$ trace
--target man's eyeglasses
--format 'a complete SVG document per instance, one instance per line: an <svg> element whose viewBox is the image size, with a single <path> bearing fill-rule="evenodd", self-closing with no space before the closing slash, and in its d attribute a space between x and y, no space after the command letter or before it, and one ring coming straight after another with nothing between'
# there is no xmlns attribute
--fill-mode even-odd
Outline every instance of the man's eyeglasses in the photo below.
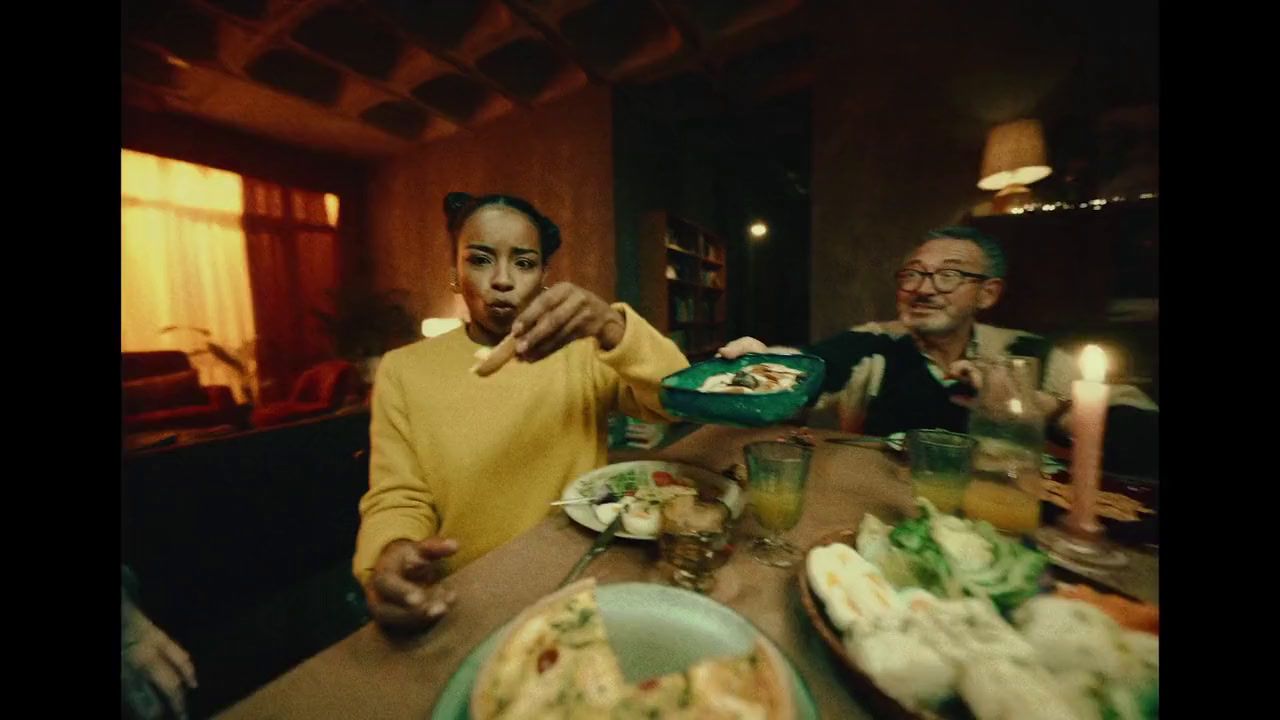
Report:
<svg viewBox="0 0 1280 720"><path fill-rule="evenodd" d="M931 278L934 286L938 293L949 293L955 290L967 280L984 281L992 276L953 269L946 269L930 272L913 269L901 269L895 275L898 288L905 291L915 291L921 287L925 278Z"/></svg>

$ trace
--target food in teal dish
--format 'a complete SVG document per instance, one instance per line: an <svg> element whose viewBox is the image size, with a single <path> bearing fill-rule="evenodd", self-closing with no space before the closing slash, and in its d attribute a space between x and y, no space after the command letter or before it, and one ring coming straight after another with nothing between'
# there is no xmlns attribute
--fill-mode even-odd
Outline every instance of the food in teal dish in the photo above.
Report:
<svg viewBox="0 0 1280 720"><path fill-rule="evenodd" d="M706 378L698 389L702 392L713 392L743 394L762 394L789 391L806 378L806 372L777 363L759 363L746 366L738 370L719 373Z"/></svg>

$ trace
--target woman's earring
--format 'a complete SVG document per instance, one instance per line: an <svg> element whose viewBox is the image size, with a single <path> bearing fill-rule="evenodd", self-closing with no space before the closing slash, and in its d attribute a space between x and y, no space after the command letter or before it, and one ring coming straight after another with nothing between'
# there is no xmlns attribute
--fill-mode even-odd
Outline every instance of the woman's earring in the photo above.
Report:
<svg viewBox="0 0 1280 720"><path fill-rule="evenodd" d="M460 288L458 282L456 271L450 269L449 274L449 289L454 293L460 293Z"/></svg>

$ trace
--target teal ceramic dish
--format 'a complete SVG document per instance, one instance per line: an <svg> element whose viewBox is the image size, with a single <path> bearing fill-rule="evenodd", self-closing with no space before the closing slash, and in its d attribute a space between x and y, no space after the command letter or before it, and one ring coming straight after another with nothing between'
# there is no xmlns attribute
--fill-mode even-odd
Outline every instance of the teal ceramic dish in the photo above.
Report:
<svg viewBox="0 0 1280 720"><path fill-rule="evenodd" d="M597 600L610 642L616 653L625 678L631 683L681 670L704 658L747 653L761 634L753 624L726 606L699 594L665 585L630 582L597 586ZM445 687L432 712L432 720L469 720L469 701L473 684L483 662L493 651L503 631L501 627L474 649L463 662ZM798 720L819 720L816 706L807 686L787 658Z"/></svg>
<svg viewBox="0 0 1280 720"><path fill-rule="evenodd" d="M663 407L676 417L704 424L717 424L744 427L760 427L777 424L794 417L819 394L825 375L825 362L819 357L801 354L791 355L761 354L751 353L732 360L713 358L663 378L660 394ZM756 394L743 394L702 392L698 389L711 376L726 372L736 372L746 366L760 363L776 363L804 372L805 376L790 391Z"/></svg>

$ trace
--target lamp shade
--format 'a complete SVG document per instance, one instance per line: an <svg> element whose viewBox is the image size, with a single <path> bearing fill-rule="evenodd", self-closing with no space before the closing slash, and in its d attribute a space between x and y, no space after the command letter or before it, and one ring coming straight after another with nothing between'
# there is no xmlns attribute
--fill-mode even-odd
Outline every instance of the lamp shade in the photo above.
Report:
<svg viewBox="0 0 1280 720"><path fill-rule="evenodd" d="M984 190L1000 190L1012 185L1027 185L1050 175L1052 171L1047 161L1045 141L1041 123L1037 120L1023 119L995 126L989 133L983 156L978 187Z"/></svg>

